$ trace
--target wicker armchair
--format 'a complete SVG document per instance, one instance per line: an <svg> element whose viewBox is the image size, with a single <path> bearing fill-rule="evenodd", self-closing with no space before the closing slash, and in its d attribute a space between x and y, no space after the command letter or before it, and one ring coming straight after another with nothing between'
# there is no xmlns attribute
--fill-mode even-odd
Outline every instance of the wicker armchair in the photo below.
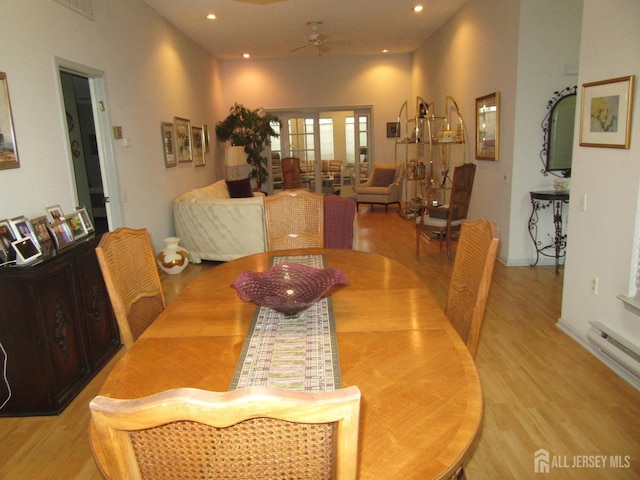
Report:
<svg viewBox="0 0 640 480"><path fill-rule="evenodd" d="M120 228L114 231L104 234L96 249L96 253L119 328L121 340L126 347L130 347L133 343L167 306L147 229Z"/></svg>
<svg viewBox="0 0 640 480"><path fill-rule="evenodd" d="M266 387L252 387L220 393L188 388L170 390L139 399L123 400L98 396L90 402L94 443L94 456L104 475L113 480L162 479L199 480L229 478L250 480L284 478L332 479L356 479L360 398L360 390L353 386L344 389L316 393L288 391Z"/></svg>
<svg viewBox="0 0 640 480"><path fill-rule="evenodd" d="M472 356L474 357L484 316L484 312L491 283L499 241L494 226L489 222L483 219L474 221L463 221L445 308L445 313L462 339L466 344Z"/></svg>
<svg viewBox="0 0 640 480"><path fill-rule="evenodd" d="M304 190L286 190L275 195L264 197L265 222L267 242L268 251L296 248L324 248L324 206L323 195L314 193Z"/></svg>
<svg viewBox="0 0 640 480"><path fill-rule="evenodd" d="M446 238L447 254L451 261L452 256L451 243L453 233L460 231L462 220L467 217L475 175L476 165L468 163L455 167L453 175L450 201L449 205L434 207L426 206L426 213L416 218L416 255L419 255L421 235L429 241L431 232L439 235L440 249L442 249L443 238Z"/></svg>

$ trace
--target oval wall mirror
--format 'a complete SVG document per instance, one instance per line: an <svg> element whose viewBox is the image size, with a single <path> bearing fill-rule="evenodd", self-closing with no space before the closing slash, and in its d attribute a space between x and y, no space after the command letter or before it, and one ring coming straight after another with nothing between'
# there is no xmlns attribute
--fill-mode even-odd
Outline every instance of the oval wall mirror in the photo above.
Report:
<svg viewBox="0 0 640 480"><path fill-rule="evenodd" d="M545 176L549 174L566 178L571 176L571 170L575 115L577 86L573 86L554 93L554 97L547 103L548 112L542 123L543 135L543 149L540 154L544 168L541 171Z"/></svg>

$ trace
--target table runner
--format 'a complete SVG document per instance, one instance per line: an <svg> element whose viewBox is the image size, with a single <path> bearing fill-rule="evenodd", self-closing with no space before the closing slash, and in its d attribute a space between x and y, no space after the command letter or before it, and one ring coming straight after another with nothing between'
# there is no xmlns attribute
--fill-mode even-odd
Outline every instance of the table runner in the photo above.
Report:
<svg viewBox="0 0 640 480"><path fill-rule="evenodd" d="M248 333L245 339L229 390L260 385L300 391L327 391L341 388L341 379L331 297L327 297L317 302L299 316L288 317L268 307L258 306ZM324 255L314 254L312 255L289 255L273 256L271 264L296 263L316 268L324 268L325 260Z"/></svg>

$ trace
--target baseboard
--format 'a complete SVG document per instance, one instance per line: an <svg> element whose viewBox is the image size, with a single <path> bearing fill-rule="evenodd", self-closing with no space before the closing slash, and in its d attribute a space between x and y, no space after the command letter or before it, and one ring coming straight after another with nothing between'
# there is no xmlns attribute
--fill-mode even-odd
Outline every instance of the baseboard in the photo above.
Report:
<svg viewBox="0 0 640 480"><path fill-rule="evenodd" d="M557 327L598 359L624 380L626 381L635 388L640 391L640 382L625 369L591 346L585 335L561 318L560 318L556 324Z"/></svg>

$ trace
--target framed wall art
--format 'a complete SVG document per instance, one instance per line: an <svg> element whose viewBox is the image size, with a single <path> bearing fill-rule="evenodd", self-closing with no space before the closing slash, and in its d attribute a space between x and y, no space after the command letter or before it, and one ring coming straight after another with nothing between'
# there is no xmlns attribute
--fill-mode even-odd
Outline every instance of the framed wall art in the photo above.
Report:
<svg viewBox="0 0 640 480"><path fill-rule="evenodd" d="M184 118L176 117L174 118L175 138L175 145L178 162L189 162L193 161L192 145L191 128L191 124L190 120Z"/></svg>
<svg viewBox="0 0 640 480"><path fill-rule="evenodd" d="M13 123L8 86L7 77L4 72L0 72L0 169L20 168L16 142L15 133Z"/></svg>
<svg viewBox="0 0 640 480"><path fill-rule="evenodd" d="M475 158L481 160L499 161L499 92L495 92L484 96L477 98L475 103L476 121L476 129Z"/></svg>
<svg viewBox="0 0 640 480"><path fill-rule="evenodd" d="M203 128L203 133L204 149L206 153L210 153L210 135L209 126L205 123L202 128Z"/></svg>
<svg viewBox="0 0 640 480"><path fill-rule="evenodd" d="M396 122L388 122L386 125L386 134L387 138L395 138L399 136L400 134L400 124Z"/></svg>
<svg viewBox="0 0 640 480"><path fill-rule="evenodd" d="M580 146L630 149L632 109L634 88L634 75L582 84L582 99L580 121Z"/></svg>
<svg viewBox="0 0 640 480"><path fill-rule="evenodd" d="M173 124L169 122L161 122L161 130L163 142L163 148L165 164L165 168L175 167L177 163L176 161L175 148L174 135L174 131Z"/></svg>
<svg viewBox="0 0 640 480"><path fill-rule="evenodd" d="M196 167L205 165L205 152L203 134L203 130L201 127L197 127L193 126L192 129L193 151L194 162Z"/></svg>

